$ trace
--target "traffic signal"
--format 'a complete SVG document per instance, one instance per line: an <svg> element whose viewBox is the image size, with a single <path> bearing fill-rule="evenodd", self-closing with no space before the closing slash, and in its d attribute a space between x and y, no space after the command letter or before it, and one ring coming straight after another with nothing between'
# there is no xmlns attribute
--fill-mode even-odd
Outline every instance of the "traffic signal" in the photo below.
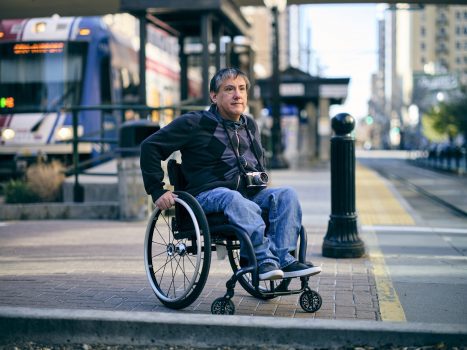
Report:
<svg viewBox="0 0 467 350"><path fill-rule="evenodd" d="M400 128L398 127L392 127L390 131L392 135L393 134L396 135L400 134Z"/></svg>
<svg viewBox="0 0 467 350"><path fill-rule="evenodd" d="M367 125L372 125L374 121L373 117L369 115L365 118L365 121Z"/></svg>

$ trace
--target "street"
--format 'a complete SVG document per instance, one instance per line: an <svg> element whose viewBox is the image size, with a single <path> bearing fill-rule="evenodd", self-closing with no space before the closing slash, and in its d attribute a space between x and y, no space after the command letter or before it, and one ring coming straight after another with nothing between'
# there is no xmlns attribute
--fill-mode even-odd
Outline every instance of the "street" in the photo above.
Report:
<svg viewBox="0 0 467 350"><path fill-rule="evenodd" d="M467 304L465 298L467 294L467 221L465 216L440 203L436 197L462 210L467 206L467 178L437 172L412 166L404 158L406 153L373 151L365 153L360 153L358 159L360 164L377 171L389 181L405 203L406 208L415 221L416 226L363 226L364 231L371 231L375 233L393 284L408 322L451 323L460 323L467 324ZM417 188L424 190L420 192Z"/></svg>

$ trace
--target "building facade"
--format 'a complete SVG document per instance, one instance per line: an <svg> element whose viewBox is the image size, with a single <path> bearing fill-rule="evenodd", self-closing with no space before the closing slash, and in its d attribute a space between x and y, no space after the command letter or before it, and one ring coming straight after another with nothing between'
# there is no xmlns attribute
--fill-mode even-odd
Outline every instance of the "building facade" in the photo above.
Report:
<svg viewBox="0 0 467 350"><path fill-rule="evenodd" d="M384 133L388 133L389 146L384 144L385 137L381 138L381 147L403 148L410 149L423 147L425 143L422 136L423 130L422 116L435 104L457 96L461 85L467 85L467 7L442 5L410 6L394 5L387 8L379 24L379 40L378 69L373 78L372 96L369 106L370 113L375 115L377 123ZM381 94L381 86L384 86L384 95Z"/></svg>

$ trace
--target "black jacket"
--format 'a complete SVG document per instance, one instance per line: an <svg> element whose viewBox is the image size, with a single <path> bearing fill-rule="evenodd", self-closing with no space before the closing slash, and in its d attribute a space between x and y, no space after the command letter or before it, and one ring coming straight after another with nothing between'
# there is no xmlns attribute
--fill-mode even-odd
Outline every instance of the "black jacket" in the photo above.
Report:
<svg viewBox="0 0 467 350"><path fill-rule="evenodd" d="M215 104L208 111L192 112L182 115L143 141L141 145L141 153L140 164L145 188L147 193L151 195L154 202L165 192L163 179L164 175L160 162L167 159L173 152L180 150L182 158L182 171L187 180L188 184L185 190L195 196L204 191L218 187L225 187L238 190L245 195L245 190L240 168L236 157L233 148L238 148L238 154L245 158L247 165L245 171L254 171L265 170L262 163L263 155L258 128L253 118L242 114L241 123L235 123L222 119L216 111ZM227 137L226 129L231 139Z"/></svg>

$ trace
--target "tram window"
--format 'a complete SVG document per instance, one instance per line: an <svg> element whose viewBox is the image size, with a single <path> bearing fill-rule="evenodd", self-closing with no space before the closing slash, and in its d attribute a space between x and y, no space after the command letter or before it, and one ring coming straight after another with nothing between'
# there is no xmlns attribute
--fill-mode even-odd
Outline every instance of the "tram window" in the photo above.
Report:
<svg viewBox="0 0 467 350"><path fill-rule="evenodd" d="M15 108L31 111L51 111L62 105L73 105L79 103L84 69L84 63L87 51L87 43L45 43L26 42L22 43L0 43L0 96L13 97Z"/></svg>
<svg viewBox="0 0 467 350"><path fill-rule="evenodd" d="M101 103L104 104L110 104L112 103L111 94L111 90L110 67L110 59L107 55L107 57L104 57L101 61L100 73L101 75L100 79L101 85L100 89L101 97Z"/></svg>
<svg viewBox="0 0 467 350"><path fill-rule="evenodd" d="M139 87L139 83L134 75L130 73L130 71L125 68L121 68L120 72L122 91L122 97L123 103L127 104L138 103L139 99L138 91Z"/></svg>

